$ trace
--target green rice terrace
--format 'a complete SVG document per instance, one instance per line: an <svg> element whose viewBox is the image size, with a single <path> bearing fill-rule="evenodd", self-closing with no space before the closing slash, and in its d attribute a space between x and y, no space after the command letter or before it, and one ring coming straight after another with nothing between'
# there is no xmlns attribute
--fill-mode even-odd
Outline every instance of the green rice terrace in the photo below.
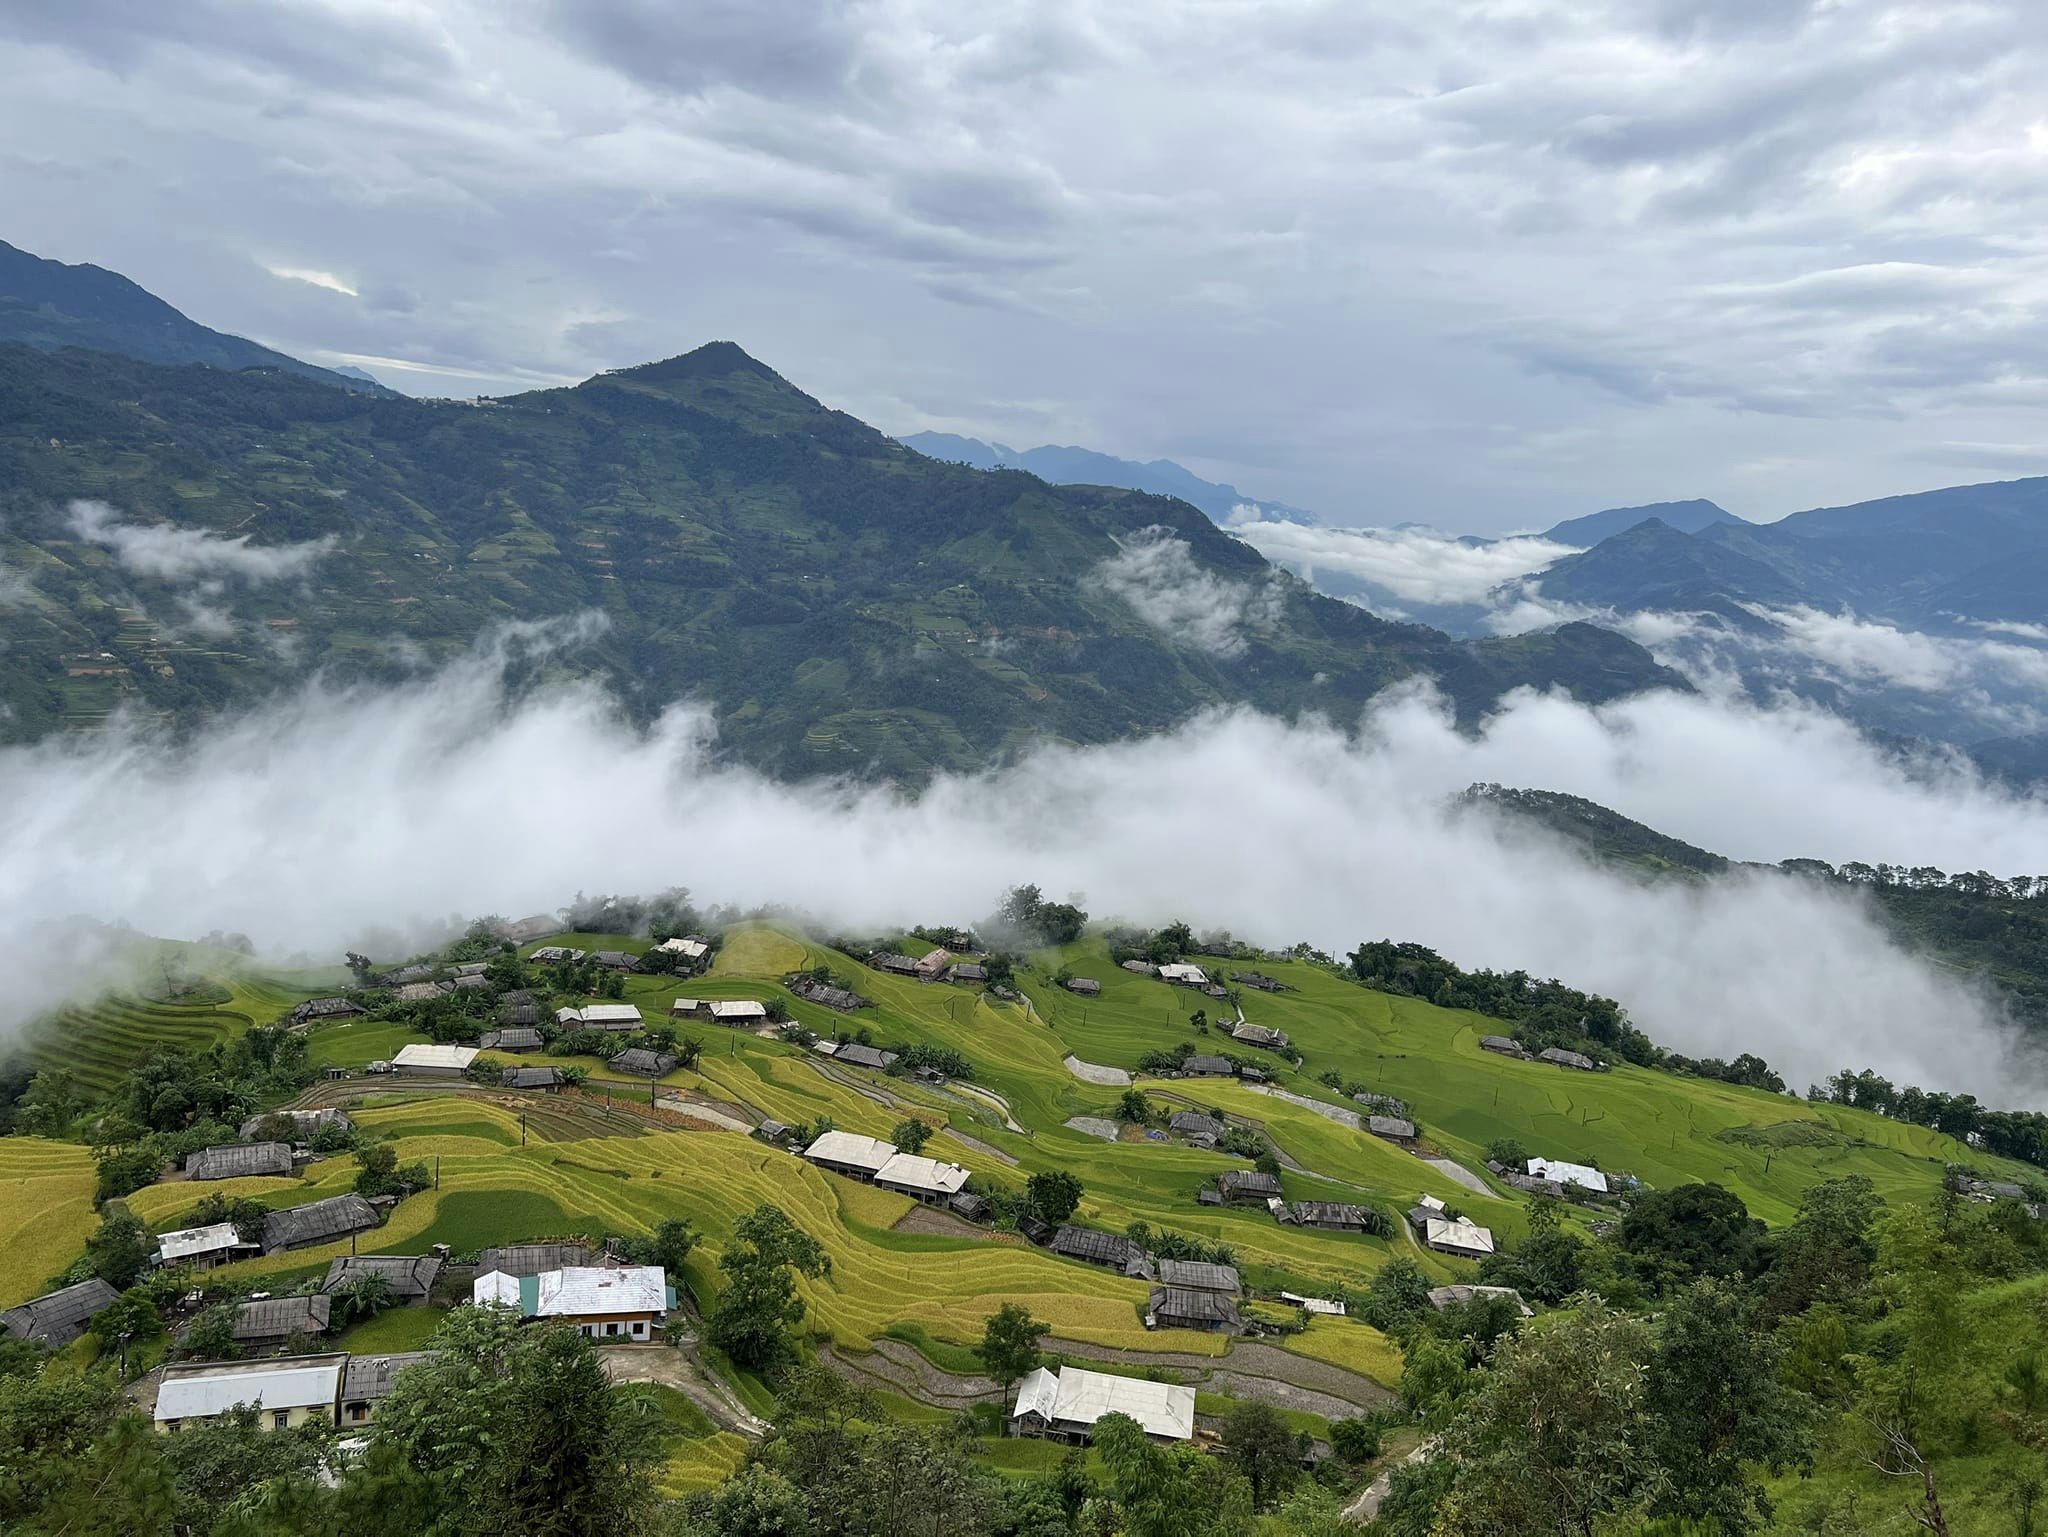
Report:
<svg viewBox="0 0 2048 1537"><path fill-rule="evenodd" d="M423 1037L406 1021L372 1017L312 1025L306 1047L318 1077L293 1107L338 1106L432 1176L356 1248L419 1256L444 1243L459 1260L497 1243L651 1232L666 1219L685 1218L702 1238L675 1279L690 1314L709 1314L724 1284L718 1262L740 1219L762 1203L776 1204L830 1256L830 1273L800 1279L807 1353L915 1422L998 1398L975 1351L990 1313L1016 1302L1048 1326L1047 1352L1101 1370L1194 1382L1205 1418L1246 1397L1273 1404L1320 1441L1334 1421L1388 1406L1402 1382L1401 1347L1356 1316L1303 1315L1279 1294L1358 1299L1396 1255L1416 1264L1431 1285L1478 1279L1472 1261L1425 1247L1399 1214L1429 1196L1515 1246L1530 1230L1529 1198L1487 1171L1488 1147L1509 1138L1533 1154L1625 1172L1653 1190L1703 1181L1723 1185L1768 1225L1790 1222L1809 1186L1854 1173L1896 1203L1933 1198L1951 1162L2014 1180L2029 1174L1932 1131L1846 1108L1628 1065L1581 1073L1481 1050L1500 1021L1366 989L1328 965L1261 959L1278 991L1241 990L1229 1004L1118 967L1100 938L1037 954L1016 972L1017 996L886 973L793 929L754 923L729 929L709 971L692 978L624 974L618 997L662 1025L675 998L746 999L774 1005L784 1028L686 1024L702 1055L652 1081L547 1049L501 1060L582 1070L583 1082L548 1093L368 1073ZM1032 1174L1073 1170L1084 1188L1072 1222L1119 1235L1135 1224L1227 1249L1244 1275L1247 1318L1287 1323L1257 1338L1145 1325L1150 1282L1059 1256L1000 1226L980 1225L825 1170L745 1132L765 1119L885 1138L909 1116L935 1128L925 1154L965 1166L982 1192L1020 1192ZM334 979L231 974L218 1001L157 1003L115 996L65 1011L37 1041L38 1062L62 1061L89 1088L106 1089L154 1045L208 1044L275 1019ZM93 1160L85 1147L18 1136L0 1142L0 1307L37 1294L80 1253L93 1224ZM730 1474L774 1400L764 1383L692 1344L643 1388L670 1428L669 1491L706 1487ZM1204 1204L1219 1175L1251 1165L1160 1129L1176 1110L1200 1110L1268 1143L1285 1200L1366 1204L1393 1215L1386 1237L1281 1223L1261 1204ZM154 1233L177 1227L213 1195L287 1208L352 1190L359 1166L347 1154L316 1160L300 1174L197 1182L172 1177L127 1195L126 1206ZM966 1059L972 1079L887 1075L834 1060L792 1037L791 1023L827 1039L863 1030L876 1046L941 1048ZM227 1265L214 1278L275 1291L320 1275L350 1240ZM1140 1059L1185 1043L1259 1063L1270 1082L1146 1074ZM408 1349L427 1339L452 1296L398 1311L358 1324L342 1349ZM1420 1131L1412 1147L1369 1134L1326 1076L1403 1100ZM794 996L785 979L823 966L873 1004L846 1015ZM1053 1448L983 1435L981 1456L1013 1474L1049 1467ZM1300 1063L1226 1037L1240 1007L1246 1020L1286 1032ZM574 933L545 944L641 953L646 939ZM1118 1122L1127 1086L1144 1093L1157 1113L1151 1129ZM1613 1211L1563 1203L1563 1222L1582 1233ZM1055 983L1068 975L1100 984L1092 997Z"/></svg>

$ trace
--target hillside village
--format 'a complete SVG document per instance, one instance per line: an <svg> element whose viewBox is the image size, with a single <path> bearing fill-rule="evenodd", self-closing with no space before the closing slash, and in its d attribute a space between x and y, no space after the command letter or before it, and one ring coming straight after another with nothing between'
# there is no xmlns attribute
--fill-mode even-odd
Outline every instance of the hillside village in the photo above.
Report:
<svg viewBox="0 0 2048 1537"><path fill-rule="evenodd" d="M1812 1190L1847 1180L1900 1207L1948 1197L2048 1233L2040 1171L1866 1112L1637 1065L1585 1035L1574 1046L1373 985L1331 958L1163 931L1100 930L1026 905L1039 943L993 945L958 927L852 939L744 919L629 932L566 931L557 917L477 924L447 951L300 976L238 975L181 1051L130 1044L118 999L53 1024L0 1149L0 1174L37 1196L8 1204L0 1324L39 1372L109 1370L124 1405L165 1438L290 1432L338 1467L380 1446L387 1404L419 1435L418 1399L490 1329L497 1349L561 1326L583 1339L615 1391L657 1408L671 1428L646 1477L678 1510L743 1478L816 1410L817 1373L905 1435L953 1424L959 1457L1017 1488L1062 1470L1114 1489L1129 1437L1245 1466L1364 1522L1428 1460L1430 1412L1416 1385L1417 1351L1577 1317L1584 1288L1638 1308L1699 1259L1700 1223L1750 1248L1804 1220Z"/></svg>

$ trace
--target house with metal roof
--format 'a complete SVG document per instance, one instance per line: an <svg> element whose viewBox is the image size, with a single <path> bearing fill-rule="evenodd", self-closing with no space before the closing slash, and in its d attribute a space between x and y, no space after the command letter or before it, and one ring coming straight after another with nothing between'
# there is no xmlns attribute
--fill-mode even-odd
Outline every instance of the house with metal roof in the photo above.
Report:
<svg viewBox="0 0 2048 1537"><path fill-rule="evenodd" d="M1440 1311L1484 1297L1503 1297L1512 1300L1523 1318L1534 1317L1533 1310L1525 1303L1518 1290L1507 1287L1456 1284L1436 1287L1429 1290L1428 1297L1433 1308Z"/></svg>
<svg viewBox="0 0 2048 1537"><path fill-rule="evenodd" d="M529 957L531 961L543 964L573 963L582 959L585 953L580 949L557 946L543 946L535 949Z"/></svg>
<svg viewBox="0 0 2048 1537"><path fill-rule="evenodd" d="M638 1047L625 1050L608 1059L607 1066L616 1071L652 1078L659 1078L676 1067L680 1059L672 1054Z"/></svg>
<svg viewBox="0 0 2048 1537"><path fill-rule="evenodd" d="M592 952L588 958L595 965L601 968L624 972L635 972L639 970L640 958L632 953L612 950L600 950Z"/></svg>
<svg viewBox="0 0 2048 1537"><path fill-rule="evenodd" d="M245 1240L231 1221L203 1226L169 1231L159 1235L155 1264L168 1267L186 1266L195 1269L206 1270L258 1252L259 1245Z"/></svg>
<svg viewBox="0 0 2048 1537"><path fill-rule="evenodd" d="M590 1003L578 1008L565 1008L557 1011L557 1021L567 1030L598 1030L610 1032L633 1032L643 1029L645 1021L638 1006L628 1003Z"/></svg>
<svg viewBox="0 0 2048 1537"><path fill-rule="evenodd" d="M500 1080L502 1087L517 1089L540 1089L551 1090L561 1086L567 1081L561 1069L551 1066L536 1067L518 1067L505 1069Z"/></svg>
<svg viewBox="0 0 2048 1537"><path fill-rule="evenodd" d="M473 1063L478 1054L477 1047L436 1043L412 1043L401 1048L391 1059L394 1071L426 1076L454 1077L462 1075Z"/></svg>
<svg viewBox="0 0 2048 1537"><path fill-rule="evenodd" d="M660 954L679 958L682 962L692 964L701 962L709 953L709 942L700 936L676 936L668 939L655 946L654 950Z"/></svg>
<svg viewBox="0 0 2048 1537"><path fill-rule="evenodd" d="M1242 1327L1242 1317L1231 1295L1218 1291L1162 1286L1151 1293L1145 1315L1146 1328L1181 1328L1212 1332L1234 1332Z"/></svg>
<svg viewBox="0 0 2048 1537"><path fill-rule="evenodd" d="M427 1002L440 997L452 989L453 983L433 980L424 980L404 984L396 988L394 996L398 1002L405 1003Z"/></svg>
<svg viewBox="0 0 2048 1537"><path fill-rule="evenodd" d="M544 1043L538 1028L518 1027L509 1027L484 1033L479 1040L479 1051L500 1051L514 1053L539 1050Z"/></svg>
<svg viewBox="0 0 2048 1537"><path fill-rule="evenodd" d="M806 1159L833 1172L871 1182L898 1152L892 1143L854 1133L834 1130L815 1139L803 1154Z"/></svg>
<svg viewBox="0 0 2048 1537"><path fill-rule="evenodd" d="M272 1297L238 1303L233 1316L233 1338L238 1345L254 1350L281 1348L293 1338L313 1338L327 1333L330 1326L332 1299L323 1293L309 1296Z"/></svg>
<svg viewBox="0 0 2048 1537"><path fill-rule="evenodd" d="M1494 1240L1490 1230L1463 1218L1451 1219L1439 1216L1432 1216L1424 1220L1422 1236L1426 1246L1439 1252L1459 1257L1481 1259L1494 1254Z"/></svg>
<svg viewBox="0 0 2048 1537"><path fill-rule="evenodd" d="M1171 1117L1170 1131L1194 1139L1207 1139L1208 1145L1214 1147L1227 1133L1227 1127L1223 1121L1203 1113L1194 1111L1178 1111Z"/></svg>
<svg viewBox="0 0 2048 1537"><path fill-rule="evenodd" d="M1226 1201L1263 1201L1283 1195L1281 1183L1276 1176L1253 1170L1234 1170L1224 1171L1217 1179L1217 1187Z"/></svg>
<svg viewBox="0 0 2048 1537"><path fill-rule="evenodd" d="M1180 1071L1185 1076L1215 1076L1224 1077L1233 1076L1234 1067L1227 1058L1211 1054L1194 1054L1184 1059Z"/></svg>
<svg viewBox="0 0 2048 1537"><path fill-rule="evenodd" d="M1193 1439L1195 1425L1195 1388L1187 1385L1163 1383L1090 1371L1068 1365L1056 1372L1041 1366L1019 1382L1009 1422L1011 1433L1081 1443L1089 1441L1096 1421L1111 1413L1127 1415L1153 1439L1179 1443Z"/></svg>
<svg viewBox="0 0 2048 1537"><path fill-rule="evenodd" d="M855 1066L883 1071L897 1060L898 1053L878 1049L860 1042L848 1042L840 1045L835 1057L837 1061Z"/></svg>
<svg viewBox="0 0 2048 1537"><path fill-rule="evenodd" d="M1591 1058L1578 1052L1556 1047L1551 1047L1537 1053L1537 1059L1558 1066L1580 1071L1597 1071L1598 1064Z"/></svg>
<svg viewBox="0 0 2048 1537"><path fill-rule="evenodd" d="M98 1314L119 1298L119 1293L105 1281L95 1278L42 1295L0 1313L0 1330L13 1339L40 1342L55 1350L80 1337Z"/></svg>
<svg viewBox="0 0 2048 1537"><path fill-rule="evenodd" d="M351 1193L271 1212L265 1219L261 1246L265 1254L326 1243L377 1227L380 1221L376 1209L362 1196Z"/></svg>
<svg viewBox="0 0 2048 1537"><path fill-rule="evenodd" d="M1348 1313L1346 1302L1338 1299L1318 1298L1283 1290L1280 1301L1300 1307L1306 1314L1343 1317Z"/></svg>
<svg viewBox="0 0 2048 1537"><path fill-rule="evenodd" d="M1508 1056L1526 1059L1529 1054L1519 1041L1499 1035L1488 1035L1480 1038L1479 1045L1482 1050Z"/></svg>
<svg viewBox="0 0 2048 1537"><path fill-rule="evenodd" d="M1153 1276L1151 1258L1139 1245L1127 1237L1071 1224L1061 1224L1047 1246L1054 1254L1117 1271L1123 1274Z"/></svg>
<svg viewBox="0 0 2048 1537"><path fill-rule="evenodd" d="M790 984L790 992L798 998L840 1012L850 1012L864 1006L865 1001L854 992L808 977L801 977Z"/></svg>
<svg viewBox="0 0 2048 1537"><path fill-rule="evenodd" d="M875 1174L874 1184L910 1196L927 1205L941 1205L963 1189L969 1176L968 1171L960 1165L899 1151Z"/></svg>
<svg viewBox="0 0 2048 1537"><path fill-rule="evenodd" d="M1417 1131L1412 1121L1400 1117L1375 1114L1367 1117L1367 1130L1373 1135L1396 1141L1412 1141L1416 1139Z"/></svg>
<svg viewBox="0 0 2048 1537"><path fill-rule="evenodd" d="M881 952L869 957L867 963L871 968L896 975L913 976L917 975L917 963L908 956L893 952Z"/></svg>
<svg viewBox="0 0 2048 1537"><path fill-rule="evenodd" d="M1203 968L1189 963L1161 964L1156 971L1161 979L1173 984L1205 988L1209 986L1209 980Z"/></svg>
<svg viewBox="0 0 2048 1537"><path fill-rule="evenodd" d="M485 1249L480 1253L476 1268L478 1275L498 1271L515 1277L540 1274L545 1271L590 1266L595 1258L594 1252L586 1244L569 1242L548 1242L510 1245Z"/></svg>
<svg viewBox="0 0 2048 1537"><path fill-rule="evenodd" d="M541 1022L541 1012L538 1006L532 1002L522 1003L505 1002L499 1010L498 1021L501 1027L509 1029L528 1029L537 1030Z"/></svg>
<svg viewBox="0 0 2048 1537"><path fill-rule="evenodd" d="M922 980L937 981L944 975L953 962L953 956L947 949L940 947L929 951L916 962L917 973Z"/></svg>
<svg viewBox="0 0 2048 1537"><path fill-rule="evenodd" d="M343 1375L339 1403L339 1423L345 1427L363 1425L372 1420L378 1408L391 1393L401 1372L416 1364L432 1360L437 1353L430 1350L397 1353L349 1356Z"/></svg>
<svg viewBox="0 0 2048 1537"><path fill-rule="evenodd" d="M1162 1258L1158 1262L1158 1277L1163 1287L1218 1292L1234 1296L1242 1291L1240 1275L1235 1266L1223 1264Z"/></svg>
<svg viewBox="0 0 2048 1537"><path fill-rule="evenodd" d="M1232 971L1231 976L1233 981L1243 986L1270 993L1277 993L1285 990L1284 985L1274 978L1260 972Z"/></svg>
<svg viewBox="0 0 2048 1537"><path fill-rule="evenodd" d="M1278 1051L1285 1050L1289 1044L1289 1037L1283 1031L1249 1022L1241 1022L1232 1029L1231 1036L1237 1041L1257 1047Z"/></svg>
<svg viewBox="0 0 2048 1537"><path fill-rule="evenodd" d="M166 1366L153 1413L156 1430L167 1434L220 1418L241 1405L257 1409L257 1426L266 1430L291 1428L308 1423L334 1424L346 1354L290 1357L279 1360L193 1363Z"/></svg>
<svg viewBox="0 0 2048 1537"><path fill-rule="evenodd" d="M494 1271L479 1275L473 1284L472 1299L475 1304L516 1307L522 1319L557 1319L570 1322L589 1338L646 1341L653 1337L667 1311L675 1305L675 1293L660 1265L568 1267L517 1277Z"/></svg>
<svg viewBox="0 0 2048 1537"><path fill-rule="evenodd" d="M302 1025L358 1017L368 1013L365 1007L344 997L336 996L306 1000L294 1006L287 1017L291 1025Z"/></svg>
<svg viewBox="0 0 2048 1537"><path fill-rule="evenodd" d="M1085 977L1071 977L1063 984L1066 990L1079 996L1090 997L1100 996L1101 984L1097 979Z"/></svg>
<svg viewBox="0 0 2048 1537"><path fill-rule="evenodd" d="M952 965L946 975L946 979L954 983L971 984L979 984L987 982L987 969L983 963L961 961Z"/></svg>
<svg viewBox="0 0 2048 1537"><path fill-rule="evenodd" d="M1282 1220L1323 1230L1378 1234L1385 1226L1383 1219L1371 1208L1358 1204L1314 1201L1298 1201L1282 1209Z"/></svg>
<svg viewBox="0 0 2048 1537"><path fill-rule="evenodd" d="M1561 1186L1576 1185L1589 1193L1606 1194L1610 1192L1610 1182L1603 1172L1588 1165L1534 1156L1527 1161L1527 1175L1534 1179L1554 1182Z"/></svg>
<svg viewBox="0 0 2048 1537"><path fill-rule="evenodd" d="M384 1281L398 1301L411 1305L425 1305L443 1267L443 1260L432 1256L353 1255L338 1257L331 1261L321 1285L322 1292L333 1293L367 1277L378 1277Z"/></svg>
<svg viewBox="0 0 2048 1537"><path fill-rule="evenodd" d="M203 1149L188 1155L184 1166L188 1179L206 1181L233 1178L269 1176L290 1176L294 1171L293 1150L289 1143L269 1141L231 1144Z"/></svg>
<svg viewBox="0 0 2048 1537"><path fill-rule="evenodd" d="M768 1006L757 1000L720 1000L677 998L669 1010L671 1017L708 1020L734 1027L756 1026L769 1020Z"/></svg>
<svg viewBox="0 0 2048 1537"><path fill-rule="evenodd" d="M1120 963L1121 969L1125 970L1134 974L1149 977L1158 977L1160 968L1150 962L1138 959L1129 959Z"/></svg>

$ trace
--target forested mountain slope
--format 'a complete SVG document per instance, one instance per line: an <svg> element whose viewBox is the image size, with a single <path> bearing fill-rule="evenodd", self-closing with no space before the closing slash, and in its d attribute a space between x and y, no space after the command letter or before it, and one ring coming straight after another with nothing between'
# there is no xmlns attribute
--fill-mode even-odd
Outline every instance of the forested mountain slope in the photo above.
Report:
<svg viewBox="0 0 2048 1537"><path fill-rule="evenodd" d="M92 721L120 702L181 718L262 693L317 663L339 677L387 674L464 648L495 623L599 611L605 631L550 665L606 673L643 714L687 694L716 703L726 746L773 772L919 773L977 765L1038 736L1093 743L1165 727L1207 704L1244 701L1281 714L1314 708L1342 717L1392 681L1430 673L1469 719L1514 685L1563 686L1592 701L1679 681L1629 640L1585 625L1505 640L1462 642L1312 594L1185 503L1136 492L1067 486L936 462L811 399L735 346L718 342L685 356L523 396L471 404L360 396L279 374L160 367L98 353L0 347L0 626L2 731L16 740ZM196 581L192 565L152 565L80 535L75 498L102 500L117 518L276 546L332 539L301 576ZM1185 546L1101 580L1126 545L1147 539Z"/></svg>

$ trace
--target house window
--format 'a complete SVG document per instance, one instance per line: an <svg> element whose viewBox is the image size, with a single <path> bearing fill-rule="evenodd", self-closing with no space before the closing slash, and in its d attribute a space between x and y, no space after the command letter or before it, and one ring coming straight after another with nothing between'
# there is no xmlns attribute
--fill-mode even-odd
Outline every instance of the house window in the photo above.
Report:
<svg viewBox="0 0 2048 1537"><path fill-rule="evenodd" d="M176 1419L172 1419L165 1422L165 1429L167 1432L174 1433L178 1431L180 1425L180 1421Z"/></svg>
<svg viewBox="0 0 2048 1537"><path fill-rule="evenodd" d="M619 1330L619 1325L615 1322L605 1324L605 1333L609 1336L616 1336Z"/></svg>
<svg viewBox="0 0 2048 1537"><path fill-rule="evenodd" d="M285 1410L278 1410L273 1412L273 1427L279 1429L287 1428L289 1421L289 1412Z"/></svg>
<svg viewBox="0 0 2048 1537"><path fill-rule="evenodd" d="M631 1332L637 1339L645 1336L647 1325L643 1322L636 1321L631 1326Z"/></svg>

